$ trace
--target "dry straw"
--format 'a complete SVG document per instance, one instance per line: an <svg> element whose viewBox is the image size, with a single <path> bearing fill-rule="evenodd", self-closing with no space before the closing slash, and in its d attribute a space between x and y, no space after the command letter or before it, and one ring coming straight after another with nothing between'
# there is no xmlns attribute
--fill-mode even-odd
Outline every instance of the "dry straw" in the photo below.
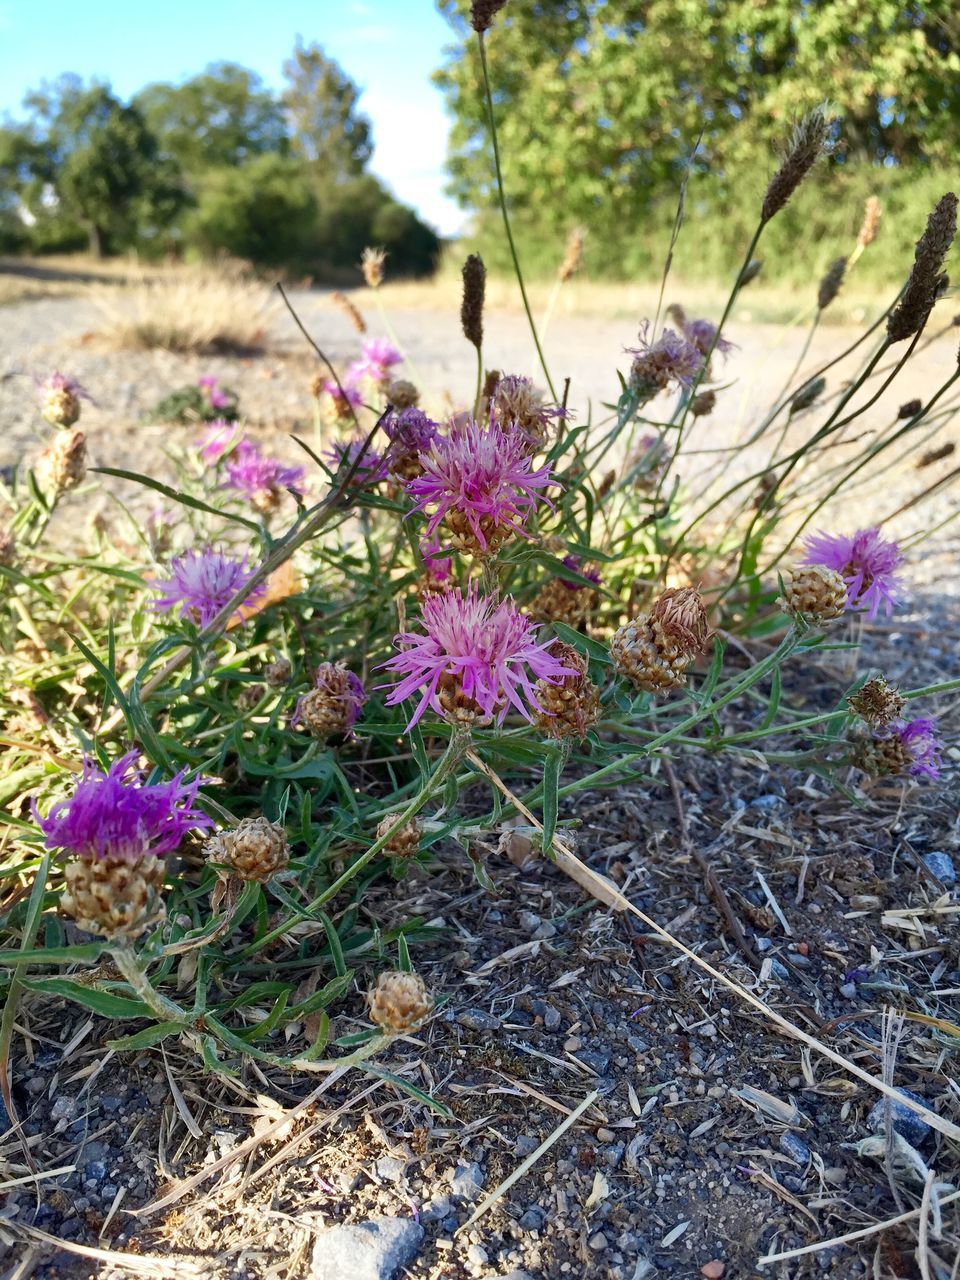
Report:
<svg viewBox="0 0 960 1280"><path fill-rule="evenodd" d="M351 299L341 291L334 291L331 296L332 300L350 321L356 331L361 335L365 335L367 331L367 326L363 316Z"/></svg>
<svg viewBox="0 0 960 1280"><path fill-rule="evenodd" d="M866 200L863 220L858 235L857 244L860 249L864 249L874 241L878 232L881 215L881 206L879 198L875 195L871 195Z"/></svg>
<svg viewBox="0 0 960 1280"><path fill-rule="evenodd" d="M578 271L582 263L585 234L582 228L576 227L571 232L568 239L564 258L558 271L558 279L562 284L571 279Z"/></svg>

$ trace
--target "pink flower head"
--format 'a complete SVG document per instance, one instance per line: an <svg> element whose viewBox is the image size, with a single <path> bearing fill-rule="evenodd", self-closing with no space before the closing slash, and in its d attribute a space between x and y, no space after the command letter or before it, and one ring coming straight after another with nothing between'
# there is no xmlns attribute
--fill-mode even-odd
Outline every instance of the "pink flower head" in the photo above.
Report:
<svg viewBox="0 0 960 1280"><path fill-rule="evenodd" d="M135 861L149 855L161 857L178 847L187 831L211 829L214 823L195 806L199 779L184 784L182 770L168 783L146 784L136 764L138 752L131 751L112 764L105 774L88 759L70 797L53 806L45 818L40 817L34 806L34 816L44 836L46 849L62 849L79 858L93 861L109 857Z"/></svg>
<svg viewBox="0 0 960 1280"><path fill-rule="evenodd" d="M910 775L926 777L935 780L939 779L942 766L942 744L938 736L938 725L936 720L931 718L918 718L892 726L891 732L899 738L912 762L909 768Z"/></svg>
<svg viewBox="0 0 960 1280"><path fill-rule="evenodd" d="M418 511L434 508L426 529L428 537L452 514L465 522L480 548L486 551L491 533L495 541L509 530L527 538L521 523L534 508L538 497L552 505L539 491L552 484L552 472L547 465L535 471L525 435L515 428L505 428L493 421L486 428L470 418L434 439L430 450L419 455L424 474L405 483Z"/></svg>
<svg viewBox="0 0 960 1280"><path fill-rule="evenodd" d="M361 345L361 357L352 363L347 372L352 381L367 378L377 383L385 382L389 378L392 367L402 362L403 356L388 340L377 338L366 338Z"/></svg>
<svg viewBox="0 0 960 1280"><path fill-rule="evenodd" d="M218 418L207 425L200 440L195 445L202 460L209 466L216 463L237 444L243 430L239 423Z"/></svg>
<svg viewBox="0 0 960 1280"><path fill-rule="evenodd" d="M553 684L577 673L563 666L549 651L549 644L536 643L537 626L518 610L512 598L496 600L478 595L476 584L471 584L465 595L459 587L427 597L421 610L425 633L403 632L393 641L400 651L383 665L402 677L385 699L390 707L421 691L420 701L407 727L407 732L418 723L428 706L442 716L445 710L439 698L443 680L452 683L457 693L476 704L485 716L494 716L501 724L511 706L528 721L539 707L533 683L539 678Z"/></svg>
<svg viewBox="0 0 960 1280"><path fill-rule="evenodd" d="M82 385L75 379L58 371L54 371L44 380L36 378L34 380L42 399L51 393L64 392L79 399L85 399L92 403L92 398Z"/></svg>
<svg viewBox="0 0 960 1280"><path fill-rule="evenodd" d="M290 724L294 728L305 718L304 713L306 707L316 700L318 693L326 704L327 716L336 708L335 719L338 723L338 732L352 737L352 731L368 698L361 679L341 663L323 662L316 670L313 689L298 699Z"/></svg>
<svg viewBox="0 0 960 1280"><path fill-rule="evenodd" d="M202 390L211 407L217 409L230 407L232 400L231 396L220 388L218 379L212 375L206 375L199 378L197 384Z"/></svg>
<svg viewBox="0 0 960 1280"><path fill-rule="evenodd" d="M705 359L711 352L717 352L725 357L734 349L735 344L722 337L717 337L717 326L708 320L702 318L686 321L683 326L683 335L687 342L693 345Z"/></svg>
<svg viewBox="0 0 960 1280"><path fill-rule="evenodd" d="M878 528L871 528L849 535L819 533L807 540L804 564L822 564L840 574L848 586L847 609L866 608L869 618L874 619L882 606L889 617L897 601L901 583L898 570L903 558L896 543L881 536Z"/></svg>
<svg viewBox="0 0 960 1280"><path fill-rule="evenodd" d="M212 620L249 581L253 574L246 557L234 558L213 549L188 551L170 562L170 579L156 581L152 586L160 593L153 607L160 612L179 611L179 616L196 622L201 628L207 626ZM264 585L260 584L251 590L243 604L250 605L266 591Z"/></svg>
<svg viewBox="0 0 960 1280"><path fill-rule="evenodd" d="M263 454L257 444L248 440L241 440L236 445L226 464L226 486L241 492L261 508L276 501L282 489L287 489L299 494L303 493L305 471L303 467L286 466L278 459Z"/></svg>
<svg viewBox="0 0 960 1280"><path fill-rule="evenodd" d="M438 583L446 582L453 575L453 563L451 555L443 556L438 554L444 550L439 538L435 535L431 538L425 538L420 540L420 549L428 574Z"/></svg>
<svg viewBox="0 0 960 1280"><path fill-rule="evenodd" d="M703 363L702 353L696 345L670 328L664 328L659 338L653 343L648 340L649 321L644 321L639 331L640 347L626 350L635 357L631 368L630 381L634 388L649 398L672 383L688 388L699 372Z"/></svg>
<svg viewBox="0 0 960 1280"><path fill-rule="evenodd" d="M363 453L359 466L354 474L352 483L358 486L372 485L386 478L388 471L387 464L378 452L368 446ZM363 450L364 439L352 439L348 441L335 442L327 452L325 457L331 470L335 475L342 469L346 471L352 467Z"/></svg>

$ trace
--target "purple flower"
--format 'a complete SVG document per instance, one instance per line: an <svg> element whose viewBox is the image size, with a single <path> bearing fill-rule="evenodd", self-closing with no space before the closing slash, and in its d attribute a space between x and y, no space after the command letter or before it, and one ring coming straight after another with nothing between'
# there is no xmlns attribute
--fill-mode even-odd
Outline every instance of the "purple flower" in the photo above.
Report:
<svg viewBox="0 0 960 1280"><path fill-rule="evenodd" d="M896 543L882 537L878 528L871 528L849 535L820 533L808 539L805 545L806 553L802 563L810 565L824 565L843 576L848 588L847 609L862 608L867 610L869 618L874 619L882 606L889 617L898 598L901 581L897 571L903 559Z"/></svg>
<svg viewBox="0 0 960 1280"><path fill-rule="evenodd" d="M88 400L92 403L92 398L82 385L74 378L55 370L45 380L35 379L38 390L43 394L64 391L75 397Z"/></svg>
<svg viewBox="0 0 960 1280"><path fill-rule="evenodd" d="M207 400L211 407L216 409L227 408L231 403L231 396L220 389L218 379L212 375L206 375L199 378L197 384L204 392Z"/></svg>
<svg viewBox="0 0 960 1280"><path fill-rule="evenodd" d="M598 586L601 584L601 575L597 570L590 568L584 568L581 558L574 555L567 555L562 561L563 565ZM574 580L560 579L561 585L570 590L579 590L583 588L583 583Z"/></svg>
<svg viewBox="0 0 960 1280"><path fill-rule="evenodd" d="M149 855L160 857L177 848L188 830L213 828L213 822L195 806L199 779L184 784L182 770L168 783L146 784L136 764L138 752L132 751L113 763L105 774L88 759L84 761L83 770L71 797L55 805L44 819L33 809L48 849L64 849L78 858L92 860L111 858L134 861Z"/></svg>
<svg viewBox="0 0 960 1280"><path fill-rule="evenodd" d="M298 700L289 724L293 727L301 725L320 736L352 735L352 731L368 698L360 678L340 662L324 662L316 669L314 687Z"/></svg>
<svg viewBox="0 0 960 1280"><path fill-rule="evenodd" d="M541 498L552 506L539 491L552 484L552 474L548 465L534 471L526 436L516 428L505 429L493 421L485 428L471 418L451 427L447 435L437 435L430 450L419 455L424 474L405 483L418 511L434 508L426 529L429 537L443 520L461 538L468 533L482 552L496 547L511 532L528 537L521 524Z"/></svg>
<svg viewBox="0 0 960 1280"><path fill-rule="evenodd" d="M452 577L453 571L452 557L448 555L442 557L439 553L445 550L440 541L439 537L421 539L420 548L427 572L437 583L443 583Z"/></svg>
<svg viewBox="0 0 960 1280"><path fill-rule="evenodd" d="M644 321L639 331L640 347L626 349L635 357L631 367L630 382L637 392L649 399L659 391L666 389L672 382L684 387L689 387L701 369L703 358L701 351L693 343L669 328L665 328L658 339L652 343L648 339L649 321Z"/></svg>
<svg viewBox="0 0 960 1280"><path fill-rule="evenodd" d="M386 478L388 471L387 464L378 452L367 446L351 483L360 486L372 485ZM366 442L362 439L352 439L347 441L335 442L325 455L331 470L335 475L342 469L347 470L354 465Z"/></svg>
<svg viewBox="0 0 960 1280"><path fill-rule="evenodd" d="M382 425L384 432L391 442L392 450L404 455L421 452L429 448L438 434L439 425L417 407L409 407L399 412L394 411L385 418Z"/></svg>
<svg viewBox="0 0 960 1280"><path fill-rule="evenodd" d="M156 581L153 586L160 594L154 602L154 608L161 612L170 612L177 609L180 617L194 621L202 628L208 625L213 619L248 582L253 575L246 557L234 558L212 549L190 551L170 561L170 579ZM242 605L249 606L265 592L264 584L259 584L251 591Z"/></svg>
<svg viewBox="0 0 960 1280"><path fill-rule="evenodd" d="M271 510L277 505L282 489L290 490L302 495L305 473L302 467L286 466L278 459L263 454L255 442L241 439L226 462L226 486L242 492L260 510Z"/></svg>
<svg viewBox="0 0 960 1280"><path fill-rule="evenodd" d="M725 358L734 348L735 344L722 337L717 337L717 326L707 319L693 319L685 322L683 326L683 335L687 342L693 345L705 359L711 352L718 352Z"/></svg>
<svg viewBox="0 0 960 1280"><path fill-rule="evenodd" d="M938 722L931 718L917 718L908 722L903 722L892 726L891 733L899 738L911 760L908 772L912 776L925 777L935 780L939 779L942 766L942 744L938 737Z"/></svg>
<svg viewBox="0 0 960 1280"><path fill-rule="evenodd" d="M243 430L239 423L220 418L208 424L201 438L195 445L202 460L208 465L216 464L223 455L231 451L237 443Z"/></svg>
<svg viewBox="0 0 960 1280"><path fill-rule="evenodd" d="M352 380L368 378L377 383L381 383L389 379L391 367L402 362L403 356L388 340L376 338L366 338L361 345L361 357L349 367L347 376Z"/></svg>
<svg viewBox="0 0 960 1280"><path fill-rule="evenodd" d="M564 676L579 674L563 666L549 651L549 644L536 643L537 626L518 610L512 598L496 600L478 595L476 584L471 584L465 595L458 587L429 597L423 602L422 617L425 633L403 632L393 641L401 651L382 665L402 676L385 700L391 707L420 691L420 700L406 730L416 725L428 706L441 715L457 705L458 698L476 706L486 716L494 716L501 724L511 706L529 721L539 706L533 686L537 678L556 685ZM441 700L442 696L449 700L446 708Z"/></svg>
<svg viewBox="0 0 960 1280"><path fill-rule="evenodd" d="M498 381L491 400L490 413L504 427L515 427L527 435L532 443L539 444L545 439L554 423L565 419L570 415L562 407L545 404L542 394L535 389L530 378L518 375L505 375Z"/></svg>

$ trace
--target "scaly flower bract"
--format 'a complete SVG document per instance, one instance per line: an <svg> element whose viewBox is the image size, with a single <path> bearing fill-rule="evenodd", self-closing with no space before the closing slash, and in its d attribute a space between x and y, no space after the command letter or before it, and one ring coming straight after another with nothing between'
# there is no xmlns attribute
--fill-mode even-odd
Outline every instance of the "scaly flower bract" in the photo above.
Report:
<svg viewBox="0 0 960 1280"><path fill-rule="evenodd" d="M693 343L670 328L665 328L658 339L651 343L648 338L649 321L644 321L639 332L640 346L626 350L635 357L631 367L630 382L635 389L649 398L672 383L688 388L701 369L703 358L701 351Z"/></svg>
<svg viewBox="0 0 960 1280"><path fill-rule="evenodd" d="M179 611L179 616L196 622L204 628L249 581L252 575L246 556L235 558L212 549L190 551L170 561L170 579L156 581L152 586L160 593L153 606L157 610L163 612ZM265 587L261 583L250 592L243 604L250 605L264 593Z"/></svg>
<svg viewBox="0 0 960 1280"><path fill-rule="evenodd" d="M494 390L490 406L490 413L503 428L516 427L528 436L531 444L540 445L546 438L554 423L564 420L569 416L568 412L559 406L546 404L541 393L534 386L531 379L520 375L505 375L500 378Z"/></svg>
<svg viewBox="0 0 960 1280"><path fill-rule="evenodd" d="M475 583L465 593L458 587L425 599L422 612L424 632L403 632L393 641L401 651L382 665L402 677L387 696L387 705L396 705L420 691L420 700L406 730L418 724L428 706L443 716L445 709L440 699L444 679L452 682L455 692L501 723L511 707L529 721L540 708L533 685L538 678L553 684L574 673L550 654L549 644L536 642L538 627L519 611L511 597L499 601L479 595Z"/></svg>
<svg viewBox="0 0 960 1280"><path fill-rule="evenodd" d="M463 522L482 552L490 549L490 538L497 546L510 531L528 538L522 524L540 498L553 508L540 491L553 483L549 466L534 469L525 435L516 428L506 429L494 422L485 427L471 419L451 427L447 434L437 436L429 450L419 455L424 474L405 483L408 492L414 500L416 509L425 513L431 508L426 531L430 537L441 522L454 517L457 524Z"/></svg>
<svg viewBox="0 0 960 1280"><path fill-rule="evenodd" d="M177 848L188 831L210 829L214 824L195 804L200 779L185 784L183 770L167 783L147 784L136 765L137 751L131 751L109 766L105 773L87 759L71 796L55 805L44 819L33 809L48 849L62 849L84 860L121 859L133 862L149 855L160 857Z"/></svg>
<svg viewBox="0 0 960 1280"><path fill-rule="evenodd" d="M889 616L897 602L901 583L898 569L902 562L902 556L896 543L882 537L878 528L869 528L851 535L819 533L808 539L805 545L806 553L802 562L807 565L822 564L840 574L848 586L847 609L864 608L872 620L882 607Z"/></svg>
<svg viewBox="0 0 960 1280"><path fill-rule="evenodd" d="M392 448L401 453L406 454L414 452L419 453L429 448L439 432L439 424L431 419L419 408L412 406L393 413L384 418L382 425L385 434L390 439Z"/></svg>

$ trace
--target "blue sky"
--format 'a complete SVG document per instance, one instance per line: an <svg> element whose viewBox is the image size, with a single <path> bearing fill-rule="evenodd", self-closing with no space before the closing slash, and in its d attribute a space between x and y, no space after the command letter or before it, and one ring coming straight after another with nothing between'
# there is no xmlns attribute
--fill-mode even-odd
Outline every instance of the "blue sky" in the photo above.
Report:
<svg viewBox="0 0 960 1280"><path fill-rule="evenodd" d="M448 123L440 93L430 84L430 74L440 63L451 32L431 0L5 0L0 0L0 115L18 116L25 91L65 71L108 80L120 96L127 98L151 80L178 82L217 60L233 61L254 69L273 88L282 84L282 64L292 51L296 35L319 42L363 89L361 107L372 120L375 146L372 170L444 234L462 227L464 214L443 193Z"/></svg>

